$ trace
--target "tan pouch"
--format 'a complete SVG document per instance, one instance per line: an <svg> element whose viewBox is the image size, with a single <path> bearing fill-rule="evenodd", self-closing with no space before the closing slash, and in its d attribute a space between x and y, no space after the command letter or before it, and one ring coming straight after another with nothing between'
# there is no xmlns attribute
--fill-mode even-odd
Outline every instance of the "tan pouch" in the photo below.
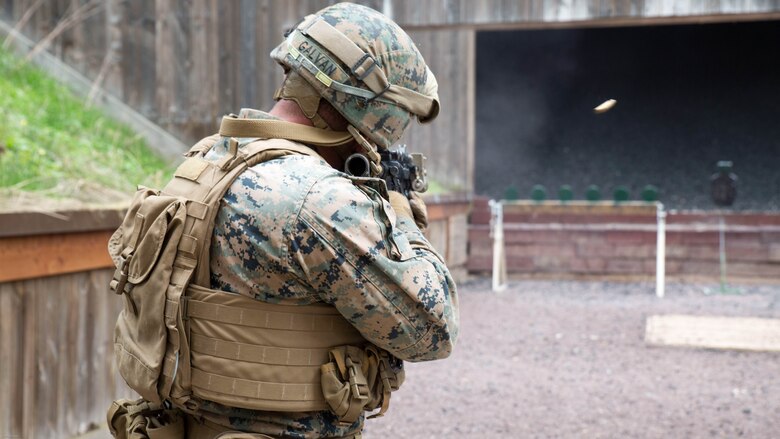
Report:
<svg viewBox="0 0 780 439"><path fill-rule="evenodd" d="M162 196L157 191L142 188L136 194L121 226L112 237L109 243L109 252L117 267L115 274L110 286L114 292L124 297L125 305L117 321L115 332L115 353L117 367L128 385L148 401L160 403L157 386L161 373L167 342L166 315L166 299L178 247L182 238L182 230L186 215L186 202L176 197Z"/></svg>
<svg viewBox="0 0 780 439"><path fill-rule="evenodd" d="M342 423L349 424L354 423L362 412L381 408L379 412L370 417L382 416L389 407L390 393L398 389L404 381L403 363L393 357L385 351L373 346L362 348L354 346L341 346L330 351L330 362L321 366L321 383L323 394L331 409L339 418Z"/></svg>
<svg viewBox="0 0 780 439"><path fill-rule="evenodd" d="M163 409L160 405L147 402L142 399L134 400L123 399L113 402L107 414L107 419L110 432L114 438L121 439L185 439L184 422L181 412L174 409Z"/></svg>

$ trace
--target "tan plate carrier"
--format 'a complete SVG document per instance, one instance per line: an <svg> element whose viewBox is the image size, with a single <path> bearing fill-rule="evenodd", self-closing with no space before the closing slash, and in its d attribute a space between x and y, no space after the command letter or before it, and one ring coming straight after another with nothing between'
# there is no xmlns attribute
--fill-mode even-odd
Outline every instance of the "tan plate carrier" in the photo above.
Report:
<svg viewBox="0 0 780 439"><path fill-rule="evenodd" d="M266 303L244 296L210 289L209 248L219 203L234 179L250 166L290 154L316 155L313 149L286 139L254 140L240 148L237 139L230 137L227 155L216 161L205 160L204 155L221 137L215 134L196 144L162 191L140 187L121 226L110 239L109 250L117 267L110 288L124 297L125 305L117 321L115 332L115 353L117 366L126 383L148 401L159 404L166 401L193 414L204 399L228 406L271 411L306 411L331 410L345 423L352 423L365 411L381 408L379 416L387 409L391 393L404 381L402 364L386 352L373 346L332 307L327 305L291 306Z"/></svg>

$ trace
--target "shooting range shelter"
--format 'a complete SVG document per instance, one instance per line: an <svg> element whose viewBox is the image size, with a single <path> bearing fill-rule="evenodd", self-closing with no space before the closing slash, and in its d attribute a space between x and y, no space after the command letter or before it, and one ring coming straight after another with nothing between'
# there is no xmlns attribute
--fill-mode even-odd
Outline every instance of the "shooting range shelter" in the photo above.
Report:
<svg viewBox="0 0 780 439"><path fill-rule="evenodd" d="M780 124L776 123L780 114L780 59L775 54L780 36L780 21L488 32L477 34L477 84L475 193L501 199L507 187L515 187L522 198L528 198L535 183L545 185L549 197L555 198L561 184L571 184L578 199L584 199L586 186L598 184L605 199L611 199L615 187L626 186L636 200L646 183L658 187L667 209L715 209L708 182L719 160L733 160L739 179L735 210L780 211ZM597 115L592 108L611 97L618 100L615 108Z"/></svg>

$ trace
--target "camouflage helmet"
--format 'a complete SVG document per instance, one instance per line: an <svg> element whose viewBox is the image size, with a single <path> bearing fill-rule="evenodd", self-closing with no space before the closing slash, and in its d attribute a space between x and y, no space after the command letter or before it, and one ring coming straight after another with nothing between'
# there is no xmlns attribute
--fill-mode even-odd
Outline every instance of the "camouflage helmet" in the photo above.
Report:
<svg viewBox="0 0 780 439"><path fill-rule="evenodd" d="M436 80L411 38L393 21L371 8L349 3L338 3L306 17L286 34L286 38L270 55L284 67L286 72L293 71L299 74L353 126L369 140L381 148L387 149L400 138L414 114L422 124L433 120L439 113L438 87Z"/></svg>

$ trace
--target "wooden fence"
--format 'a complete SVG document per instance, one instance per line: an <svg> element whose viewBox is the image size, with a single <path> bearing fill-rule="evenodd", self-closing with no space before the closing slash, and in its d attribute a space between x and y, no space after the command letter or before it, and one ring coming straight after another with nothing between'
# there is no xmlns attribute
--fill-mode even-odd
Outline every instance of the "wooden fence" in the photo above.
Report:
<svg viewBox="0 0 780 439"><path fill-rule="evenodd" d="M623 205L556 205L529 202L524 204L506 206L503 215L506 267L509 275L558 279L566 277L626 280L652 280L656 271L657 220L654 206L642 210ZM720 274L720 219L724 220L723 233L727 276L729 280L770 282L775 284L780 278L780 215L772 212L732 212L670 211L666 217L665 254L666 274L670 279L712 282L718 281ZM491 272L493 251L490 233L490 210L486 199L476 199L474 204L469 231L469 250L468 270L474 273Z"/></svg>
<svg viewBox="0 0 780 439"><path fill-rule="evenodd" d="M122 302L105 287L114 273L105 248L110 231L104 229L116 227L123 212L117 209L82 212L60 212L56 214L26 213L0 213L0 359L0 438L67 438L94 428L103 421L108 406L113 399L130 394L113 365L113 327Z"/></svg>

